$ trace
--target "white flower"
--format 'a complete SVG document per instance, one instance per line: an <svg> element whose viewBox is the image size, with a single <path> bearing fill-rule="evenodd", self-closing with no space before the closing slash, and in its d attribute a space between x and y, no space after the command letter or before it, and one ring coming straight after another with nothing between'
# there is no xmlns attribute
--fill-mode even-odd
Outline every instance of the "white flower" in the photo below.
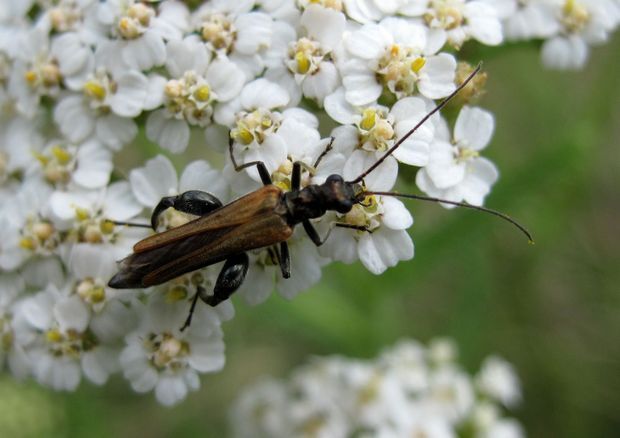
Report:
<svg viewBox="0 0 620 438"><path fill-rule="evenodd" d="M50 49L50 43L48 35L36 28L18 36L17 43L19 50L12 68L8 86L9 93L16 101L16 106L19 112L28 117L32 118L39 109L40 99L45 96L57 97L60 91L63 80L78 79L88 72L89 63L85 61L82 65L79 61L75 70L63 75L57 61Z"/></svg>
<svg viewBox="0 0 620 438"><path fill-rule="evenodd" d="M398 98L412 95L418 90L423 96L433 99L448 96L455 88L454 81L456 66L456 61L453 56L445 53L435 54L439 48L433 41L427 39L427 32L424 27L404 19L386 18L379 24L367 24L345 37L345 47L352 57L341 61L340 68L346 93L346 100L353 105L359 106L375 102L386 88Z"/></svg>
<svg viewBox="0 0 620 438"><path fill-rule="evenodd" d="M348 157L342 175L349 180L354 179L378 159L422 119L428 113L426 101L416 97L407 97L400 100L389 110L383 106L373 105L362 108L352 107L345 99L345 92L342 88L328 97L325 102L326 112L339 123L350 124L335 129L332 134L335 138L334 149ZM428 161L429 147L434 135L434 127L432 123L426 123L421 126L389 157L375 170L365 178L365 183L377 190L389 190L396 180L398 169L397 160L409 165L424 166Z"/></svg>
<svg viewBox="0 0 620 438"><path fill-rule="evenodd" d="M536 38L547 38L557 33L560 28L560 23L556 18L554 5L550 2L537 0L520 0L515 11L511 14L505 17L503 23L504 33L507 39L512 40L526 40Z"/></svg>
<svg viewBox="0 0 620 438"><path fill-rule="evenodd" d="M260 74L264 68L263 53L272 45L273 22L272 18L263 12L253 11L254 1L243 0L235 2L216 0L204 4L193 13L192 20L192 26L206 44L206 46L211 52L226 56L234 63L239 66L246 76L246 80L250 80Z"/></svg>
<svg viewBox="0 0 620 438"><path fill-rule="evenodd" d="M485 360L477 378L477 386L479 390L493 399L498 401L507 407L514 407L521 399L520 387L518 378L512 366L507 362L499 357L491 356Z"/></svg>
<svg viewBox="0 0 620 438"><path fill-rule="evenodd" d="M306 147L317 147L320 138L316 116L304 110L297 108L293 108L280 112L275 109L286 105L290 99L285 89L276 84L265 79L258 79L246 85L238 98L220 106L216 109L215 118L222 124L235 126L231 131L230 135L235 141L234 153L237 163L241 164L253 161L263 161L269 173L275 172L282 165L287 163L287 156L296 156L298 148L303 151ZM247 174L256 181L260 181L257 169L253 166L247 169Z"/></svg>
<svg viewBox="0 0 620 438"><path fill-rule="evenodd" d="M246 78L239 67L224 56L211 60L206 47L196 37L188 37L181 41L168 42L166 66L172 78L162 85L165 108L152 113L147 121L146 128L148 138L173 152L183 152L189 142L190 130L188 125L193 126L205 127L211 123L213 108L217 102L226 102L236 97L240 93Z"/></svg>
<svg viewBox="0 0 620 438"><path fill-rule="evenodd" d="M326 242L320 249L321 254L350 264L358 258L368 270L377 275L382 273L389 267L395 266L399 261L411 259L415 253L413 243L406 230L414 223L410 213L400 201L391 197L369 196L362 204L356 204L350 212L338 218L334 217L334 222L357 226L366 226L369 231L355 230L335 227ZM328 222L324 219L320 228L325 229Z"/></svg>
<svg viewBox="0 0 620 438"><path fill-rule="evenodd" d="M435 37L459 49L465 41L472 38L484 44L493 46L501 44L503 40L502 28L496 7L485 1L453 0L430 0L428 8L424 15L424 19L427 24L435 33Z"/></svg>
<svg viewBox="0 0 620 438"><path fill-rule="evenodd" d="M108 184L113 166L111 152L96 140L91 140L80 145L76 145L55 139L35 155L40 165L40 174L45 181L57 188L65 189L71 182L87 189L100 188Z"/></svg>
<svg viewBox="0 0 620 438"><path fill-rule="evenodd" d="M133 389L138 392L148 392L154 389L157 400L164 405L174 405L183 400L189 391L195 391L200 387L199 373L203 373L219 371L224 365L224 347L222 336L220 316L212 309L204 305L197 306L190 327L182 333L179 329L187 316L188 306L187 301L167 301L163 294L155 294L150 295L149 303L141 309L140 319L140 327L126 337L126 346L119 357L124 376L128 379Z"/></svg>
<svg viewBox="0 0 620 438"><path fill-rule="evenodd" d="M479 108L465 106L461 111L457 119L452 139L445 122L441 122L437 135L437 139L431 146L429 164L418 172L416 182L419 188L429 195L456 202L464 201L473 205L482 205L484 198L489 192L492 185L498 179L498 173L494 165L488 160L479 156L479 152L487 146L491 139L494 128L494 120L492 114Z"/></svg>
<svg viewBox="0 0 620 438"><path fill-rule="evenodd" d="M133 194L141 205L149 209L153 209L163 197L177 195L189 190L199 190L208 192L214 195L224 202L228 197L228 191L226 184L219 171L212 169L208 162L201 160L190 163L179 178L171 162L164 156L160 155L148 161L143 167L132 170L129 177ZM163 215L161 223L168 223L171 227L179 225L188 218L183 218L183 214L171 211Z"/></svg>
<svg viewBox="0 0 620 438"><path fill-rule="evenodd" d="M67 232L67 243L72 242L99 244L110 244L123 248L128 252L130 247L136 239L144 234L143 230L116 226L112 221L128 221L141 212L142 208L132 194L129 184L125 182L116 182L101 190L76 190L68 192L54 192L49 199L50 218L56 228Z"/></svg>
<svg viewBox="0 0 620 438"><path fill-rule="evenodd" d="M587 61L589 50L589 45L598 45L607 41L609 33L617 27L620 20L620 6L611 0L565 0L557 9L557 18L561 25L561 32L544 43L541 53L543 64L549 68L562 69L578 69L583 67Z"/></svg>
<svg viewBox="0 0 620 438"><path fill-rule="evenodd" d="M265 77L286 87L291 97L290 105L298 105L302 92L305 97L316 99L321 106L325 97L336 89L340 81L337 69L331 59L331 52L341 43L346 21L343 13L317 5L310 5L302 14L300 24L305 31L305 36L297 38L292 27L284 23L280 23L276 30L279 36L283 34L283 38L274 38L272 49L267 55L268 61L268 69L265 73Z"/></svg>
<svg viewBox="0 0 620 438"><path fill-rule="evenodd" d="M33 375L40 383L58 390L72 391L76 389L80 382L82 372L92 383L101 384L106 382L110 373L115 371L117 366L117 353L112 349L103 345L87 330L89 318L88 311L79 298L63 296L55 287L50 286L46 290L20 302L16 308L15 323L16 342L24 349L29 358Z"/></svg>
<svg viewBox="0 0 620 438"><path fill-rule="evenodd" d="M162 2L157 9L146 3L133 0L109 0L99 5L98 18L105 25L109 26L111 35L120 38L114 42L115 49L120 53L119 61L140 70L146 70L164 63L166 59L165 42L180 39L189 26L189 11L183 3L174 0Z"/></svg>
<svg viewBox="0 0 620 438"><path fill-rule="evenodd" d="M291 299L301 292L309 288L320 280L322 273L322 266L328 261L319 255L317 248L304 234L304 230L298 229L294 238L288 240L290 259L290 278L283 278L280 267L273 259L269 249L263 249L252 252L250 266L244 282L237 292L242 297L251 305L256 305L265 301L275 288L284 298Z"/></svg>
<svg viewBox="0 0 620 438"><path fill-rule="evenodd" d="M27 260L35 256L47 256L53 253L59 244L60 238L58 231L51 222L43 213L44 207L51 193L51 187L35 179L27 179L19 188L17 192L6 200L0 213L0 267L7 270L11 270L20 266Z"/></svg>
<svg viewBox="0 0 620 438"><path fill-rule="evenodd" d="M404 341L378 359L364 361L338 357L313 358L312 362L294 371L291 377L282 381L265 380L254 385L243 392L234 405L230 418L235 436L242 437L266 436L274 438L296 436L302 431L311 431L314 437L352 436L357 433L361 436L388 438L408 436L423 436L446 438L461 436L463 429L474 436L516 438L523 436L522 429L516 421L501 417L499 407L476 395L472 390L471 377L452 364L437 368L428 360L428 350L414 341ZM406 386L409 375L405 372L411 366L430 378L426 385L414 388Z"/></svg>

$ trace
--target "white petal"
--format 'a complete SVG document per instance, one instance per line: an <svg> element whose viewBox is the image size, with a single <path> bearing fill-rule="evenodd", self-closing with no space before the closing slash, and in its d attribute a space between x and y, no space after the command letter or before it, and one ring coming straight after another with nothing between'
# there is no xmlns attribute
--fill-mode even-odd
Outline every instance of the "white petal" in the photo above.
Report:
<svg viewBox="0 0 620 438"><path fill-rule="evenodd" d="M385 196L380 199L384 210L382 218L382 224L387 227L394 230L401 230L409 228L413 223L413 219L409 211L401 201L392 197Z"/></svg>
<svg viewBox="0 0 620 438"><path fill-rule="evenodd" d="M390 190L393 186L396 180L398 172L398 162L392 157L388 157L385 161L363 179L367 188L371 190L381 191ZM352 180L358 177L364 171L376 162L383 154L378 152L375 154L360 150L356 150L348 159L343 170L343 175L346 180Z"/></svg>
<svg viewBox="0 0 620 438"><path fill-rule="evenodd" d="M150 31L146 31L141 37L136 39L125 42L125 46L122 50L122 59L130 66L142 71L147 70L154 66L163 64L166 59L166 48L164 42L161 37Z"/></svg>
<svg viewBox="0 0 620 438"><path fill-rule="evenodd" d="M112 162L112 157L111 152L96 141L90 141L81 146L78 150L77 155L78 168L73 174L73 180L84 188L97 188L105 186L109 181L111 172L113 167Z"/></svg>
<svg viewBox="0 0 620 438"><path fill-rule="evenodd" d="M489 112L476 107L464 106L460 112L455 125L454 133L454 137L457 143L464 145L475 150L480 150L486 147L490 141L494 130L494 120L493 115Z"/></svg>
<svg viewBox="0 0 620 438"><path fill-rule="evenodd" d="M137 134L138 130L137 126L132 119L120 117L114 114L107 114L109 115L98 117L96 125L96 134L98 139L111 149L115 151L119 150L125 145L131 142Z"/></svg>
<svg viewBox="0 0 620 438"><path fill-rule="evenodd" d="M132 190L137 200L144 206L151 208L157 204L162 197L177 193L177 174L172 164L169 159L162 155L158 156L148 161L144 167L135 169L131 171L129 178Z"/></svg>
<svg viewBox="0 0 620 438"><path fill-rule="evenodd" d="M134 71L130 71L125 74L117 78L117 83L118 89L109 100L110 106L114 112L120 116L127 117L134 117L138 115L142 112L143 105L147 97L147 92L149 84L147 78L143 75Z"/></svg>
<svg viewBox="0 0 620 438"><path fill-rule="evenodd" d="M543 63L547 68L566 70L574 70L582 68L586 63L588 56L588 46L583 40L577 36L567 38L563 36L557 36L546 41L543 45L541 53Z"/></svg>
<svg viewBox="0 0 620 438"><path fill-rule="evenodd" d="M285 89L277 84L265 79L258 79L245 86L241 93L241 101L243 108L250 110L258 108L265 108L269 109L286 106L289 101L289 96Z"/></svg>
<svg viewBox="0 0 620 438"><path fill-rule="evenodd" d="M340 82L340 78L336 66L330 62L321 62L319 69L316 73L305 78L302 84L303 93L305 97L316 99L319 105L322 106L325 98L337 88Z"/></svg>
<svg viewBox="0 0 620 438"><path fill-rule="evenodd" d="M65 332L72 329L81 332L85 331L90 318L89 312L85 305L77 295L74 295L68 298L63 298L56 302L53 309L53 312L61 330Z"/></svg>
<svg viewBox="0 0 620 438"><path fill-rule="evenodd" d="M129 183L122 181L111 184L105 194L104 207L104 213L110 220L125 221L137 215L143 208L134 197Z"/></svg>
<svg viewBox="0 0 620 438"><path fill-rule="evenodd" d="M426 63L421 72L421 76L418 85L421 94L431 99L436 99L448 96L452 92L456 89L454 82L456 67L456 61L453 56L445 53L440 53L439 55L426 57Z"/></svg>
<svg viewBox="0 0 620 438"><path fill-rule="evenodd" d="M174 78L181 78L185 72L193 71L200 75L205 72L209 63L210 56L206 46L196 39L191 37L188 37L183 40L177 40L169 41L166 47L167 56L166 59L166 68Z"/></svg>
<svg viewBox="0 0 620 438"><path fill-rule="evenodd" d="M147 78L148 82L147 95L143 104L143 110L152 110L158 107L163 104L164 98L164 92L167 79L160 75L156 74L150 74Z"/></svg>
<svg viewBox="0 0 620 438"><path fill-rule="evenodd" d="M189 190L202 190L211 193L217 197L224 197L227 192L227 181L222 177L221 172L214 169L205 161L195 161L186 166L180 179L179 186L179 193Z"/></svg>
<svg viewBox="0 0 620 438"><path fill-rule="evenodd" d="M336 91L325 98L324 103L325 110L330 117L339 123L344 124L353 124L355 121L355 117L358 113L354 106L349 103L345 98L345 89L341 87L336 90Z"/></svg>
<svg viewBox="0 0 620 438"><path fill-rule="evenodd" d="M377 82L375 75L371 70L360 74L349 75L343 76L343 84L346 89L345 97L347 101L353 105L360 106L366 105L375 102L380 97L383 90L383 86Z"/></svg>
<svg viewBox="0 0 620 438"><path fill-rule="evenodd" d="M300 24L302 27L306 28L308 36L321 44L324 49L330 50L340 43L343 33L345 29L346 21L344 14L333 9L314 4L310 4L305 10L301 17Z"/></svg>
<svg viewBox="0 0 620 438"><path fill-rule="evenodd" d="M360 58L368 60L380 58L388 47L393 43L393 38L387 30L381 26L373 23L370 23L365 25L360 29L347 36L344 41L345 46L350 53Z"/></svg>
<svg viewBox="0 0 620 438"><path fill-rule="evenodd" d="M187 387L183 381L178 377L163 376L157 384L155 391L156 399L162 404L166 406L171 406L183 400L187 395Z"/></svg>
<svg viewBox="0 0 620 438"><path fill-rule="evenodd" d="M154 112L150 114L146 124L146 130L147 138L174 153L178 153L182 152L186 149L189 142L190 134L190 129L185 120L179 120L172 118L166 117L167 111L162 109Z"/></svg>
<svg viewBox="0 0 620 438"><path fill-rule="evenodd" d="M250 12L239 16L235 21L235 25L237 29L237 38L235 42L235 49L241 53L249 55L255 53L260 49L268 47L271 40L272 28L272 20L269 15L259 12Z"/></svg>
<svg viewBox="0 0 620 438"><path fill-rule="evenodd" d="M208 82L217 96L217 101L228 101L239 95L245 82L245 76L242 70L235 64L224 58L218 58L211 63L206 73L206 77Z"/></svg>
<svg viewBox="0 0 620 438"><path fill-rule="evenodd" d="M74 94L66 97L59 101L54 110L54 120L58 125L62 133L70 140L74 142L80 142L87 138L92 133L95 126L95 120L89 108L84 103L83 96Z"/></svg>

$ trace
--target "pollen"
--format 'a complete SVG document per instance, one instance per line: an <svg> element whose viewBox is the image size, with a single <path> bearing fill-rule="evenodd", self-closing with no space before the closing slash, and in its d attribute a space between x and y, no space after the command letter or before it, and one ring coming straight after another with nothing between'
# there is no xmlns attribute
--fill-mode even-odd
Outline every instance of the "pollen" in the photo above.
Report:
<svg viewBox="0 0 620 438"><path fill-rule="evenodd" d="M58 162L59 164L64 165L68 164L72 159L73 158L71 154L65 149L58 145L56 145L51 148L51 152L53 156Z"/></svg>
<svg viewBox="0 0 620 438"><path fill-rule="evenodd" d="M37 238L43 241L47 240L53 235L54 231L54 227L50 223L44 222L39 222L32 225L32 234Z"/></svg>
<svg viewBox="0 0 620 438"><path fill-rule="evenodd" d="M426 58L420 57L416 59L411 63L411 70L415 73L419 73L421 69L425 66L426 62Z"/></svg>
<svg viewBox="0 0 620 438"><path fill-rule="evenodd" d="M94 80L86 82L83 88L86 95L97 100L102 101L106 98L106 91L104 87L98 82Z"/></svg>
<svg viewBox="0 0 620 438"><path fill-rule="evenodd" d="M249 130L245 129L239 129L241 130L236 130L236 132L234 132L234 138L241 143L245 145L247 145L251 144L254 140L254 138L252 134Z"/></svg>
<svg viewBox="0 0 620 438"><path fill-rule="evenodd" d="M130 18L126 17L122 17L119 21L118 25L118 29L123 38L128 39L134 39L140 36L141 34L140 30L135 21Z"/></svg>
<svg viewBox="0 0 620 438"><path fill-rule="evenodd" d="M58 343L62 341L63 341L63 336L58 329L49 329L45 334L45 335L47 342L52 343Z"/></svg>
<svg viewBox="0 0 620 438"><path fill-rule="evenodd" d="M113 233L115 229L115 225L112 221L108 220L103 220L100 224L100 229L103 234L108 235L109 235Z"/></svg>
<svg viewBox="0 0 620 438"><path fill-rule="evenodd" d="M371 130L375 126L376 120L376 115L377 113L375 109L371 108L368 108L363 111L362 115L362 119L360 123L360 128L367 131Z"/></svg>
<svg viewBox="0 0 620 438"><path fill-rule="evenodd" d="M85 229L83 233L83 238L85 242L95 244L103 242L103 237L99 227L93 224L89 224Z"/></svg>
<svg viewBox="0 0 620 438"><path fill-rule="evenodd" d="M310 69L311 64L310 60L306 54L304 52L298 51L295 55L296 66L297 68L296 69L299 74L306 74Z"/></svg>
<svg viewBox="0 0 620 438"><path fill-rule="evenodd" d="M76 208L75 209L75 215L77 220L80 221L85 221L89 219L90 217L90 213L87 209L78 207Z"/></svg>
<svg viewBox="0 0 620 438"><path fill-rule="evenodd" d="M198 101L203 102L207 102L209 99L211 94L209 86L205 85L204 85L200 87L194 92L194 96Z"/></svg>
<svg viewBox="0 0 620 438"><path fill-rule="evenodd" d="M562 10L563 14L562 22L569 31L574 32L578 32L583 29L590 19L590 13L583 5L576 0L566 0Z"/></svg>
<svg viewBox="0 0 620 438"><path fill-rule="evenodd" d="M153 10L142 3L135 3L128 9L127 14L130 17L138 21L142 26L148 26L151 18L154 14Z"/></svg>
<svg viewBox="0 0 620 438"><path fill-rule="evenodd" d="M188 295L187 288L182 285L175 285L168 290L165 296L166 302L171 303L177 302L186 299Z"/></svg>
<svg viewBox="0 0 620 438"><path fill-rule="evenodd" d="M24 74L24 78L29 85L31 86L35 86L38 81L39 77L37 73L33 70L29 70Z"/></svg>
<svg viewBox="0 0 620 438"><path fill-rule="evenodd" d="M31 237L25 237L20 239L19 244L20 248L27 250L31 250L32 251L36 249L37 245L35 240Z"/></svg>

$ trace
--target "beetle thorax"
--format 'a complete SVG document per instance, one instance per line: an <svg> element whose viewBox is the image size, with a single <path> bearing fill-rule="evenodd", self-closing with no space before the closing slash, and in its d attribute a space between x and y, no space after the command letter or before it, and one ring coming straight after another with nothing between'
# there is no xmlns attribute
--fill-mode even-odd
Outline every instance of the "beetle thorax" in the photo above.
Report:
<svg viewBox="0 0 620 438"><path fill-rule="evenodd" d="M289 223L296 224L301 222L306 219L318 218L324 215L328 211L336 211L340 213L348 213L356 202L356 193L354 185L345 182L341 176L337 175L332 175L321 185L312 184L298 191L292 191L285 194L285 198L288 214Z"/></svg>

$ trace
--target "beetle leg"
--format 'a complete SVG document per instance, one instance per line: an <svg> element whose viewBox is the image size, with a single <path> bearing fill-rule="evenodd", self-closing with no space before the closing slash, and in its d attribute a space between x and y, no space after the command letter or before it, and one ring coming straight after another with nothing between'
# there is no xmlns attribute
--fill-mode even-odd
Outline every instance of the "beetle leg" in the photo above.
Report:
<svg viewBox="0 0 620 438"><path fill-rule="evenodd" d="M335 223L334 226L336 227L352 229L356 229L355 230L367 232L371 234L374 232L367 227L368 226L360 225L362 226L343 223Z"/></svg>
<svg viewBox="0 0 620 438"><path fill-rule="evenodd" d="M151 225L154 230L157 228L159 216L167 209L171 207L179 211L199 216L202 216L222 206L222 202L218 198L211 194L203 191L195 190L191 190L176 196L171 196L162 198L153 211L151 218Z"/></svg>
<svg viewBox="0 0 620 438"><path fill-rule="evenodd" d="M272 181L271 177L265 165L262 161L252 161L241 165L237 164L233 151L234 139L230 136L229 143L229 153L232 163L234 167L237 172L249 167L256 166L260 177L264 185L271 185Z"/></svg>
<svg viewBox="0 0 620 438"><path fill-rule="evenodd" d="M325 237L321 238L316 230L312 224L309 220L305 220L301 222L304 228L304 229L310 238L316 246L320 246L325 243L334 227L353 229L360 231L364 231L370 233L374 232L366 226L361 226L338 222L332 223Z"/></svg>
<svg viewBox="0 0 620 438"><path fill-rule="evenodd" d="M293 162L293 167L291 175L291 191L296 191L300 190L301 186L301 177L302 163L298 161Z"/></svg>
<svg viewBox="0 0 620 438"><path fill-rule="evenodd" d="M247 272L249 265L249 256L245 253L240 253L227 259L217 279L214 289L213 295L207 295L206 290L201 291L200 298L207 304L214 307L231 296L242 284Z"/></svg>
<svg viewBox="0 0 620 438"><path fill-rule="evenodd" d="M285 242L280 242L280 250L279 263L283 278L287 279L290 278L291 273L290 270L290 256L288 244Z"/></svg>
<svg viewBox="0 0 620 438"><path fill-rule="evenodd" d="M187 319L183 325L180 329L181 332L185 330L186 328L190 326L193 315L197 301L198 297L206 293L206 292L203 287L199 286L197 286L197 290L192 300L192 302Z"/></svg>

